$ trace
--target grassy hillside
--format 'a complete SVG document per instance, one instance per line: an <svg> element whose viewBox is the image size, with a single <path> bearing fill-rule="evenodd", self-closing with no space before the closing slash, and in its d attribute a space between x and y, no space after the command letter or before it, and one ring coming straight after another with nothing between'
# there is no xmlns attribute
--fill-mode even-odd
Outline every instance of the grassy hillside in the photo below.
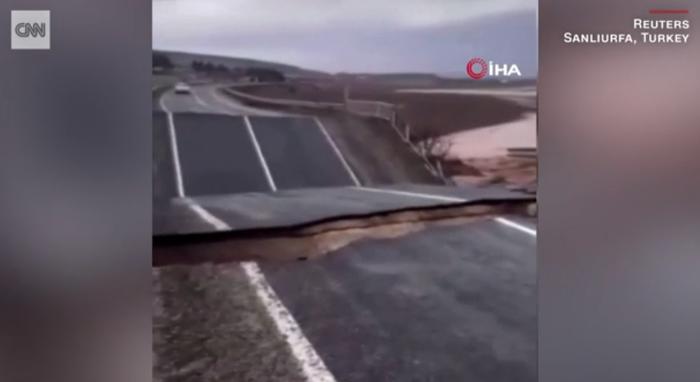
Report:
<svg viewBox="0 0 700 382"><path fill-rule="evenodd" d="M190 67L193 61L198 61L209 62L215 65L224 65L230 69L239 68L247 68L251 67L272 69L280 71L289 76L327 76L328 74L317 71L307 70L296 66L272 62L245 58L229 57L214 55L193 53L166 51L155 51L153 52L167 55L175 66L180 67Z"/></svg>

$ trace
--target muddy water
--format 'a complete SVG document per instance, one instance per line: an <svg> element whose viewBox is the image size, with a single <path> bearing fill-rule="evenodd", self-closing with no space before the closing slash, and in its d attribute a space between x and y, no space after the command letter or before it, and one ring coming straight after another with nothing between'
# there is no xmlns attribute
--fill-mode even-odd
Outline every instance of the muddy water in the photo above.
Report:
<svg viewBox="0 0 700 382"><path fill-rule="evenodd" d="M536 131L536 113L525 113L523 118L519 120L451 134L443 137L449 144L449 148L447 154L447 159L458 160L477 158L484 158L501 156L506 154L508 148L519 147L535 148L537 146Z"/></svg>

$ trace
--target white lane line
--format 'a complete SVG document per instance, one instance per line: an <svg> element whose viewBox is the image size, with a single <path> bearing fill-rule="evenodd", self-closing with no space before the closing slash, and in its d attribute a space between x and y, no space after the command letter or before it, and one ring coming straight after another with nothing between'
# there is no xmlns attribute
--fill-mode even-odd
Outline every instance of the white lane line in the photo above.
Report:
<svg viewBox="0 0 700 382"><path fill-rule="evenodd" d="M270 187L272 191L277 191L277 188L270 171L266 161L264 157L250 121L248 116L243 116L244 122L246 126L247 130L252 142L260 163L262 167L267 180Z"/></svg>
<svg viewBox="0 0 700 382"><path fill-rule="evenodd" d="M515 229L528 234L532 236L537 237L537 232L536 230L515 222L511 220L501 217L500 217L493 219L496 221L504 225Z"/></svg>
<svg viewBox="0 0 700 382"><path fill-rule="evenodd" d="M420 193L404 191L389 189L381 189L366 187L360 187L357 189L370 192L383 193L395 195L405 196L426 199L447 202L456 202L460 203L469 201L467 199L447 196L431 194Z"/></svg>
<svg viewBox="0 0 700 382"><path fill-rule="evenodd" d="M287 343L294 357L298 363L306 380L310 382L337 382L302 331L298 324L271 287L256 262L242 262L241 266L257 296L266 310L267 313L274 323L278 332ZM229 230L230 228L227 224L212 215L189 198L184 198L185 202L204 219L218 230Z"/></svg>
<svg viewBox="0 0 700 382"><path fill-rule="evenodd" d="M236 110L237 113L242 113L247 109L246 107L242 105L238 105L230 100L219 94L217 88L213 88L211 93L214 98L219 102L228 106Z"/></svg>
<svg viewBox="0 0 700 382"><path fill-rule="evenodd" d="M182 201L194 212L203 220L211 225L218 231L228 231L232 228L226 223L215 216L191 199L189 198L183 198Z"/></svg>
<svg viewBox="0 0 700 382"><path fill-rule="evenodd" d="M226 96L220 94L217 88L212 88L211 91L213 98L217 100L221 105L227 109L226 113L232 115L240 115L244 113L255 115L268 116L282 116L285 114L249 107L245 105L237 103L230 99Z"/></svg>
<svg viewBox="0 0 700 382"><path fill-rule="evenodd" d="M207 111L215 111L214 109L204 102L193 88L192 91L193 99L194 97L195 101Z"/></svg>
<svg viewBox="0 0 700 382"><path fill-rule="evenodd" d="M419 193L404 191L385 189L379 189L367 187L359 187L356 189L365 191L390 194L420 198L440 201L453 202L467 202L468 199L459 198L439 195ZM538 235L536 230L508 219L502 217L498 217L493 219L503 225L504 225L528 234L535 237Z"/></svg>
<svg viewBox="0 0 700 382"><path fill-rule="evenodd" d="M330 135L317 117L314 117L313 119L329 143L336 154L355 185L355 186L360 187L361 185L360 181L352 170L345 158Z"/></svg>
<svg viewBox="0 0 700 382"><path fill-rule="evenodd" d="M168 123L168 127L171 149L173 157L177 194L180 197L184 197L185 193L179 156L178 146L177 142L173 113L167 112Z"/></svg>
<svg viewBox="0 0 700 382"><path fill-rule="evenodd" d="M245 262L240 265L244 271L257 295L276 327L287 343L293 355L300 366L306 380L310 382L337 382L323 361L303 333L291 314L286 308L265 278L256 262ZM230 230L230 226L213 215L190 198L181 199L197 214L205 221L219 231ZM244 120L272 190L276 191L276 187L272 179L249 120L245 115ZM174 157L178 158L172 113L168 113ZM182 182L179 159L175 160L179 183L178 191L183 198Z"/></svg>
<svg viewBox="0 0 700 382"><path fill-rule="evenodd" d="M251 262L242 262L241 266L256 292L257 295L275 324L278 331L286 340L293 355L299 363L302 372L306 380L310 382L335 382L335 379L304 334L296 321L280 300L264 276L257 263Z"/></svg>
<svg viewBox="0 0 700 382"><path fill-rule="evenodd" d="M222 97L224 96L219 95L216 88L211 88L211 92L212 97L218 102L218 105L213 105L204 101L204 100L193 88L192 93L197 103L208 111L221 114L232 116L242 116L243 111L245 111L241 109L233 110L227 105L234 105ZM209 91L210 88L206 88L202 87L201 90L205 91Z"/></svg>
<svg viewBox="0 0 700 382"><path fill-rule="evenodd" d="M159 99L159 104L162 110L163 111L167 113L171 112L170 111L166 106L164 100L164 98L167 93L168 92L166 92L162 94Z"/></svg>

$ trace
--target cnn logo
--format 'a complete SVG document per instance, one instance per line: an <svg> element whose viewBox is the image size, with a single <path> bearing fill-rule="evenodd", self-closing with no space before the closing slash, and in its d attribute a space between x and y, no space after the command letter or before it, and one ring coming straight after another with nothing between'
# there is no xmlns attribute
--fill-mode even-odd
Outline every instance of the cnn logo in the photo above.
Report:
<svg viewBox="0 0 700 382"><path fill-rule="evenodd" d="M43 50L50 49L50 11L22 10L16 10L11 12L11 48L17 50Z"/></svg>

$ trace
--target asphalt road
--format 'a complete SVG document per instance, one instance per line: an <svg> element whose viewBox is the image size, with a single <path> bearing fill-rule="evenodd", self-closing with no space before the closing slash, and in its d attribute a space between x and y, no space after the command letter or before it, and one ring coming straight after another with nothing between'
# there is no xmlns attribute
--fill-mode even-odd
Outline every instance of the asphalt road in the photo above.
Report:
<svg viewBox="0 0 700 382"><path fill-rule="evenodd" d="M170 146L171 164L163 164L162 168L172 168L175 177L158 172L155 181L160 189L180 189L181 196L219 195L315 187L355 186L355 180L347 175L352 171L319 120L308 116L273 114L243 106L239 109L233 101L227 102L220 100L210 106L202 99L215 100L226 96L216 93L214 88L195 89L191 95L167 93L162 98L161 107L171 113L172 119L164 135L162 126L168 122L168 116L158 112L154 127L159 133L156 137L155 146Z"/></svg>
<svg viewBox="0 0 700 382"><path fill-rule="evenodd" d="M455 227L435 227L397 239L367 241L346 247L329 256L314 261L290 263L266 262L261 267L273 287L338 380L346 382L389 381L536 381L536 312L534 238L491 220L485 220Z"/></svg>
<svg viewBox="0 0 700 382"><path fill-rule="evenodd" d="M164 111L181 112L191 111L191 112L214 113L237 115L280 116L287 116L290 114L247 106L223 94L217 90L221 85L211 85L200 85L192 87L192 94L176 94L171 90L166 92L154 105L157 109Z"/></svg>
<svg viewBox="0 0 700 382"><path fill-rule="evenodd" d="M450 226L429 224L419 231L380 239L361 240L339 247L320 259L298 262L169 266L154 271L154 347L156 354L155 380L183 379L214 380L351 382L356 381L536 381L536 245L535 227L529 219L501 215ZM223 98L212 86L195 87L193 96L167 93L158 104L173 115L172 120L156 111L154 129L156 189L163 195L190 197L190 215L217 230L227 227L226 206L226 193L363 185L396 180L388 174L406 162L374 161L371 169L362 166L369 161L361 152L372 149L358 146L338 131L348 125L331 117L313 118L251 108ZM417 192L392 189L380 197L421 200L446 198L429 187ZM399 176L409 182L426 175L412 168ZM270 213L260 207L260 199L254 212L263 217Z"/></svg>
<svg viewBox="0 0 700 382"><path fill-rule="evenodd" d="M169 91L155 102L156 112L163 111L173 114L173 126L154 138L154 147L168 146L177 151L180 165L162 163L161 168L174 167L173 171L179 174L182 192L186 196L197 196L259 191L264 191L250 173L258 171L266 175L269 190L309 187L328 187L350 185L377 185L403 183L443 183L426 169L423 160L409 150L394 131L364 119L330 114L314 116L256 108L245 105L220 92L215 84L192 87L192 94L179 94ZM223 166L249 166L249 172L239 168L235 176L242 176L241 180L211 182ZM178 182L161 173L154 173L154 182ZM260 151L256 160L249 155L251 149ZM197 147L210 147L212 152L207 154ZM173 189L171 184L156 186L160 189ZM221 149L234 152L222 154ZM353 173L349 182L347 173Z"/></svg>
<svg viewBox="0 0 700 382"><path fill-rule="evenodd" d="M175 113L173 122L178 150L182 181L186 195L190 196L270 191L267 180L243 118L224 115L191 113Z"/></svg>
<svg viewBox="0 0 700 382"><path fill-rule="evenodd" d="M177 190L174 165L173 160L172 146L169 141L170 137L168 117L164 112L154 111L152 120L153 126L153 193L154 201L166 201L171 198L177 196Z"/></svg>
<svg viewBox="0 0 700 382"><path fill-rule="evenodd" d="M343 164L342 154L336 153L324 130L317 120L307 117L258 117L249 117L250 122L259 142L262 155L266 160L277 189L292 189L314 187L354 186L354 184Z"/></svg>

